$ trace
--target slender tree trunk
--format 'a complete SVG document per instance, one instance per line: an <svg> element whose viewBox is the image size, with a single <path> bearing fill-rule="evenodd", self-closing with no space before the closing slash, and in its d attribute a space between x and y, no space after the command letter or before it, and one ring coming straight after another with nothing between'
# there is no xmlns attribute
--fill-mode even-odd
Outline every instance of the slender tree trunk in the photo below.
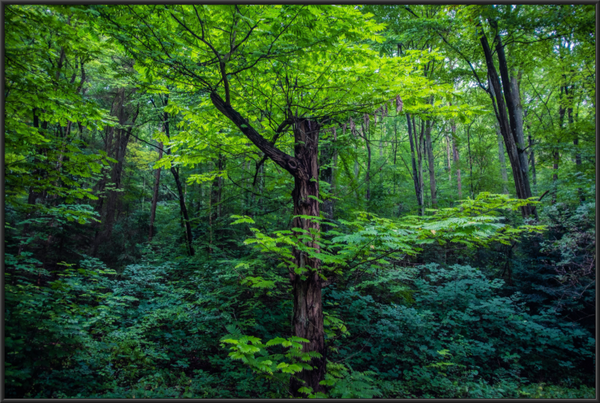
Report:
<svg viewBox="0 0 600 403"><path fill-rule="evenodd" d="M426 152L428 159L428 166L430 182L430 188L431 200L432 208L437 208L437 202L435 170L433 150L431 138L431 132L433 127L433 123L428 120L425 135L425 142Z"/></svg>
<svg viewBox="0 0 600 403"><path fill-rule="evenodd" d="M185 230L185 236L187 249L190 256L194 256L194 250L192 244L193 240L190 221L185 201L185 197L182 184L179 175L178 169L172 165L170 170L174 178L178 192L179 203L180 205L180 211L183 218ZM163 122L166 136L170 139L169 113L165 112L163 114ZM166 95L163 103L165 107L168 105L168 95ZM170 150L166 152L170 154Z"/></svg>
<svg viewBox="0 0 600 403"><path fill-rule="evenodd" d="M371 197L371 185L370 174L372 154L371 155L370 137L369 133L368 124L362 126L363 139L365 140L365 144L367 151L367 165L365 178L366 186L366 194L367 210L368 208Z"/></svg>
<svg viewBox="0 0 600 403"><path fill-rule="evenodd" d="M417 164L415 154L415 142L413 138L414 120L413 120L411 125L411 117L409 113L406 113L407 118L408 134L411 152L411 159L413 172L412 173L413 179L416 195L418 207L419 215L422 215L422 199L421 190L422 188L419 181L419 176L417 168Z"/></svg>
<svg viewBox="0 0 600 403"><path fill-rule="evenodd" d="M320 166L326 168L321 168L320 173L320 180L329 184L329 193L332 195L334 191L334 169L336 160L334 143L336 138L336 128L331 128L332 133L329 138L329 142L325 145L320 147L321 149L321 161ZM323 225L322 230L323 232L327 232L333 227L327 225L327 221L331 221L333 220L334 210L334 199L330 197L320 197L321 200L324 200L323 205L323 212L326 219L327 220Z"/></svg>
<svg viewBox="0 0 600 403"><path fill-rule="evenodd" d="M384 153L383 151L385 146L386 146L385 138L386 132L385 128L386 128L384 121L384 107L381 107L381 135L379 145L379 157L382 158ZM387 105L385 107L387 111Z"/></svg>
<svg viewBox="0 0 600 403"><path fill-rule="evenodd" d="M449 183L453 182L452 181L452 174L451 153L451 136L449 136L447 132L445 137L446 139L447 168L449 177Z"/></svg>
<svg viewBox="0 0 600 403"><path fill-rule="evenodd" d="M498 126L496 126L496 130L498 142L498 151L500 164L502 181L503 185L503 194L509 194L508 187L508 179L506 163L503 144L502 136L500 130Z"/></svg>
<svg viewBox="0 0 600 403"><path fill-rule="evenodd" d="M457 182L458 198L461 199L462 197L462 185L461 176L460 161L460 157L458 148L456 144L456 124L453 120L451 125L452 139L452 143L453 161L456 168L457 178Z"/></svg>
<svg viewBox="0 0 600 403"><path fill-rule="evenodd" d="M502 86L494 64L493 57L486 35L482 30L480 39L485 57L490 85L490 95L494 109L506 147L514 178L517 197L520 199L526 199L531 197L531 192L528 178L521 163L520 153L524 150L519 150L517 143L516 114L509 82L507 65L504 54L504 48L498 34L496 37L498 58L502 79ZM532 212L532 206L523 206L521 210L523 217L529 216ZM507 113L507 105L511 117L510 122ZM481 25L477 25L479 29L482 29ZM493 20L489 23L493 24ZM504 94L502 91L503 86Z"/></svg>
<svg viewBox="0 0 600 403"><path fill-rule="evenodd" d="M425 196L424 193L425 186L424 185L424 169L423 165L424 159L424 144L425 122L420 118L420 127L419 134L416 151L417 155L418 175L419 179L420 191L420 204L421 208L420 215L424 215L425 202L424 201ZM416 127L414 118L413 114L413 126Z"/></svg>
<svg viewBox="0 0 600 403"><path fill-rule="evenodd" d="M356 158L354 161L354 181L355 181L357 185L355 187L355 195L357 203L361 203L360 202L358 191L359 174L360 172L358 159L359 153L358 140L355 146ZM353 137L354 137L356 141L358 137L357 131L354 124L351 119L351 121L350 126Z"/></svg>
<svg viewBox="0 0 600 403"><path fill-rule="evenodd" d="M532 182L534 190L537 194L537 177L536 173L535 156L533 145L534 145L533 140L531 135L528 136L530 152L529 154L530 162L532 177Z"/></svg>
<svg viewBox="0 0 600 403"><path fill-rule="evenodd" d="M557 200L557 185L558 179L559 157L559 153L558 149L555 148L555 149L552 154L553 156L553 173L552 178L553 184L552 193L551 204L555 204Z"/></svg>
<svg viewBox="0 0 600 403"><path fill-rule="evenodd" d="M551 203L555 204L557 199L558 175L558 171L560 158L560 154L558 149L558 145L560 142L559 138L556 139L557 146L552 153L553 157L553 185ZM561 132L564 128L564 117L567 110L565 103L565 99L566 85L561 86L561 90L559 100L559 128Z"/></svg>
<svg viewBox="0 0 600 403"><path fill-rule="evenodd" d="M182 184L180 178L179 173L177 168L172 166L171 168L171 172L174 178L177 188L180 207L180 211L183 218L185 230L185 236L187 249L190 256L194 256L194 250L192 244L193 239L192 235L191 226L187 209L185 201L185 197Z"/></svg>
<svg viewBox="0 0 600 403"><path fill-rule="evenodd" d="M569 87L565 85L565 93L567 97L568 104L567 108L568 122L570 131L574 134L573 142L575 149L575 164L576 172L579 173L581 172L582 159L579 150L579 142L578 133L574 127L573 104L573 86ZM580 202L585 202L585 196L583 191L581 187L578 187L577 191L578 191Z"/></svg>
<svg viewBox="0 0 600 403"><path fill-rule="evenodd" d="M581 172L581 168L582 162L581 153L577 150L579 150L579 140L577 134L575 134L575 138L573 139L573 143L577 151L576 150L575 158L576 172ZM579 199L580 197L580 202L585 202L585 195L582 188L580 186L578 189Z"/></svg>
<svg viewBox="0 0 600 403"><path fill-rule="evenodd" d="M151 242L155 231L154 227L155 215L158 201L160 180L161 168L159 167L156 171L155 182L153 190L153 195L151 209L149 231L149 237L148 242ZM159 161L162 157L163 151L163 142L158 143L159 148L158 153L159 151Z"/></svg>
<svg viewBox="0 0 600 403"><path fill-rule="evenodd" d="M222 180L222 177L217 174L211 185L210 215L209 220L210 229L209 252L213 252L212 246L217 237L218 233L215 229L216 226L221 217ZM215 170L220 173L224 168L224 158L220 152L218 158L214 161Z"/></svg>
<svg viewBox="0 0 600 403"><path fill-rule="evenodd" d="M472 124L470 124L467 128L467 137L468 153L468 157L470 172L469 180L470 188L470 194L471 198L474 198L473 176L473 169L472 156L470 144L470 129Z"/></svg>

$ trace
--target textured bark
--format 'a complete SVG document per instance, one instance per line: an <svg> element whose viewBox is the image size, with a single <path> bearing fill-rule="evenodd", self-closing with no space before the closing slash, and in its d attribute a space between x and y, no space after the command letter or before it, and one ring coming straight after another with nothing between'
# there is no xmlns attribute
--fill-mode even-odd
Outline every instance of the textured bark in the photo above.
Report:
<svg viewBox="0 0 600 403"><path fill-rule="evenodd" d="M210 96L213 105L239 128L245 136L253 142L265 155L291 174L294 178L294 188L292 195L294 216L301 215L319 217L319 184L318 143L320 127L318 123L307 119L290 117L295 137L294 158L278 149L263 137L228 102L222 99L215 91ZM291 392L296 396L303 396L297 390L302 386L312 387L313 391L324 391L324 386L319 384L324 378L326 366L323 315L321 295L322 284L318 275L321 264L320 259L310 259L298 250L293 249L294 263L301 268L311 268L303 277L290 269L289 275L294 295L292 330L294 335L310 341L303 344L303 352L317 352L322 356L310 360L311 370L303 370L291 379ZM295 217L292 222L292 228L300 228L303 232L313 229L318 237L321 229L318 221ZM316 243L310 241L308 246L319 248ZM280 127L290 123L284 121Z"/></svg>
<svg viewBox="0 0 600 403"><path fill-rule="evenodd" d="M303 352L315 351L321 354L321 358L313 358L309 363L314 369L304 370L291 380L291 390L297 396L302 396L296 391L302 386L309 386L315 391L324 391L325 387L319 384L324 378L326 364L325 357L324 327L321 294L321 283L318 275L321 263L319 259L309 258L302 252L294 250L294 262L298 267L308 269L304 277L296 273L290 272L290 276L294 293L294 307L292 324L294 335L310 341L303 344ZM319 217L319 204L317 200L319 193L318 138L320 129L318 123L305 119L296 121L294 129L295 143L294 153L302 175L294 176L295 184L292 196L294 207L293 212L294 216L302 215L306 216ZM321 232L319 222L296 217L292 221L292 228L301 228L304 233L313 229L317 235ZM306 241L310 247L319 248L316 243Z"/></svg>
<svg viewBox="0 0 600 403"><path fill-rule="evenodd" d="M522 170L527 180L529 186L528 157L527 148L525 140L524 129L524 116L520 93L519 84L521 80L522 72L520 71L517 73L513 73L510 80L512 102L514 109L514 117L515 121L514 128L516 136L517 147L519 151L520 162Z"/></svg>
<svg viewBox="0 0 600 403"><path fill-rule="evenodd" d="M161 172L160 166L156 171L155 177L155 181L153 191L153 197L152 199L151 210L149 228L149 237L148 242L151 242L155 231L154 226L155 216L157 205L159 193L160 178ZM159 161L162 157L163 151L163 142L158 143L159 148L158 153L159 151Z"/></svg>

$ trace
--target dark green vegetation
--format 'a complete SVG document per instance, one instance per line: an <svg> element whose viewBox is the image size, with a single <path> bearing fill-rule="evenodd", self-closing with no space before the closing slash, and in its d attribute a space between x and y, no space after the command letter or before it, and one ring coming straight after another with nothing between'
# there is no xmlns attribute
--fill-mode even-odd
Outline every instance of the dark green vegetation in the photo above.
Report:
<svg viewBox="0 0 600 403"><path fill-rule="evenodd" d="M201 398L271 397L394 398L595 398L595 15L593 5L448 6L202 5L61 6L5 5L5 373L6 397Z"/></svg>

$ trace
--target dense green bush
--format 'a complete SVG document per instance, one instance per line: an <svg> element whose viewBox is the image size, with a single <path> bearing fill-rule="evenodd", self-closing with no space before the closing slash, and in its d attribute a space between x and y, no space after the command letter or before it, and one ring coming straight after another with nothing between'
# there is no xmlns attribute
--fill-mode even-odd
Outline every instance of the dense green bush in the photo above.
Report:
<svg viewBox="0 0 600 403"><path fill-rule="evenodd" d="M498 279L490 280L481 271L471 267L456 265L446 268L431 264L409 270L402 278L403 283L412 285L412 291L400 293L396 302L382 303L355 290L328 290L325 295L330 304L335 301L335 309L344 321L352 337L332 343L338 351L334 355L351 363L356 370L372 370L381 381L403 380L402 388L408 395L457 397L457 385L481 382L492 385L502 382L517 383L542 380L558 383L567 379L592 382L591 377L579 369L581 364L587 357L593 357L595 342L592 334L573 323L562 322L557 316L549 312L537 315L531 315L518 294L507 297L499 295L504 281ZM383 282L388 290L400 287L401 282Z"/></svg>

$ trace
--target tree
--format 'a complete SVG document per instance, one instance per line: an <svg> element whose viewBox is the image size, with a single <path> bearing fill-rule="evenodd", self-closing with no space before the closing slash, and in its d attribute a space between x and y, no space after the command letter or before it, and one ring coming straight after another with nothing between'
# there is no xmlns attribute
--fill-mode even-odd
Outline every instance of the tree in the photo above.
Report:
<svg viewBox="0 0 600 403"><path fill-rule="evenodd" d="M402 75L409 72L409 66L380 57L358 41L367 39L378 40L376 33L381 27L352 7L332 6L155 6L149 7L128 6L124 7L97 7L91 12L99 13L106 22L105 27L117 37L139 65L138 70L151 77L159 74L180 89L204 93L201 105L206 115L214 116L215 112L229 121L217 120L217 124L232 135L240 132L271 160L294 177L292 230L296 233L304 233L311 236L307 246L318 248L320 225L313 217L320 217L319 200L319 140L321 131L336 118L354 111L361 113L369 112L401 89L409 95L410 89L425 83L424 79L409 80ZM294 253L294 264L288 268L294 296L293 334L307 340L303 351L320 353L310 363L312 369L302 371L297 378L292 378L292 389L295 394L304 383L316 392L321 391L325 368L325 356L321 288L327 281L318 258L309 258L297 248ZM279 134L292 130L293 140L286 139L279 147L274 146ZM283 151L293 147L293 156Z"/></svg>

